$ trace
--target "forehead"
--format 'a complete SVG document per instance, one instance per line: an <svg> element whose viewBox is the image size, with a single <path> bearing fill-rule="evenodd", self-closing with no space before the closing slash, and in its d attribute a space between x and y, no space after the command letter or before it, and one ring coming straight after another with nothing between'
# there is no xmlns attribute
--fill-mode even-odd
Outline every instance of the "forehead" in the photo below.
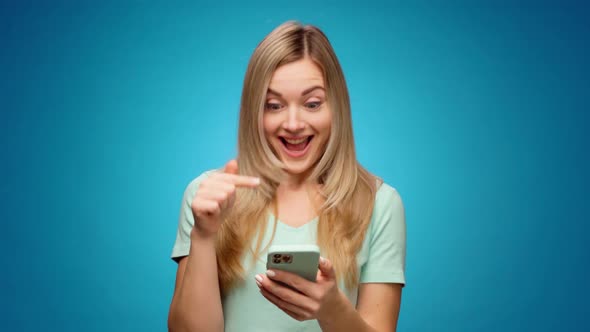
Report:
<svg viewBox="0 0 590 332"><path fill-rule="evenodd" d="M324 86L323 74L320 67L311 60L307 58L286 64L276 69L271 78L270 84L269 88L279 91L282 90L303 90L312 85L317 85Z"/></svg>

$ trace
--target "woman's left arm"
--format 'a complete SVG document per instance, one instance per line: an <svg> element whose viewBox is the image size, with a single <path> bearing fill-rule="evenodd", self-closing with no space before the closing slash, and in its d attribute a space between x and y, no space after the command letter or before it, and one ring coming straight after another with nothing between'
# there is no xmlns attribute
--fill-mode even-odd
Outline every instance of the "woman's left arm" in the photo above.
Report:
<svg viewBox="0 0 590 332"><path fill-rule="evenodd" d="M398 283L365 283L360 284L357 303L357 311L366 323L373 327L377 331L396 331L397 323L400 311L401 301L402 285Z"/></svg>
<svg viewBox="0 0 590 332"><path fill-rule="evenodd" d="M342 302L339 310L335 310L331 316L319 321L321 327L323 332L338 331L356 331L395 332L400 309L401 297L401 284L386 283L365 283L359 285L358 301L356 310L344 295L341 294Z"/></svg>

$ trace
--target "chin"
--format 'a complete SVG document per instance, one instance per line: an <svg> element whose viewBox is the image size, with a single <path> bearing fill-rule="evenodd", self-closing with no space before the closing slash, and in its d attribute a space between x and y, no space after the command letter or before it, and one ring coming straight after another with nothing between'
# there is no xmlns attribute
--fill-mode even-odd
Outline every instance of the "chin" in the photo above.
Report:
<svg viewBox="0 0 590 332"><path fill-rule="evenodd" d="M297 175L304 173L309 170L311 166L306 162L304 163L298 163L288 162L290 161L285 162L285 159L281 158L282 163L283 162L284 166L282 169L286 172L290 174Z"/></svg>
<svg viewBox="0 0 590 332"><path fill-rule="evenodd" d="M309 159L305 160L298 160L296 161L288 159L281 155L281 160L284 164L283 171L291 175L302 175L307 173L311 173L319 160L319 158L313 162Z"/></svg>

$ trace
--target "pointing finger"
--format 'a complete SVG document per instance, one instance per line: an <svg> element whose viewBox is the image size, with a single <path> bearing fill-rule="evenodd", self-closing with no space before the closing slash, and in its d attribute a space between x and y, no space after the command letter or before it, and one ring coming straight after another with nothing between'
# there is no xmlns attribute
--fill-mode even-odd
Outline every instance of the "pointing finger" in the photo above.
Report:
<svg viewBox="0 0 590 332"><path fill-rule="evenodd" d="M226 173L224 174L220 174L220 178L228 182L233 184L237 187L248 187L253 188L259 185L260 183L260 178L256 177L247 176L231 174Z"/></svg>

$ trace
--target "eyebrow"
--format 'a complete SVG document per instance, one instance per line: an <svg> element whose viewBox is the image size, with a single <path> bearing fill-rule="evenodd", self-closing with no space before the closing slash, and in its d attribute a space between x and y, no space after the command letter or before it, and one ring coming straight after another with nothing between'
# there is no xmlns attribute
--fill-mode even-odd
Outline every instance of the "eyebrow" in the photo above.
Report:
<svg viewBox="0 0 590 332"><path fill-rule="evenodd" d="M325 91L324 87L317 85L319 86L313 86L305 90L301 93L301 96L303 96L308 94L313 91L317 89L320 89ZM268 93L274 94L275 95L279 97L282 97L282 95L276 91L272 90L273 89L268 88Z"/></svg>

